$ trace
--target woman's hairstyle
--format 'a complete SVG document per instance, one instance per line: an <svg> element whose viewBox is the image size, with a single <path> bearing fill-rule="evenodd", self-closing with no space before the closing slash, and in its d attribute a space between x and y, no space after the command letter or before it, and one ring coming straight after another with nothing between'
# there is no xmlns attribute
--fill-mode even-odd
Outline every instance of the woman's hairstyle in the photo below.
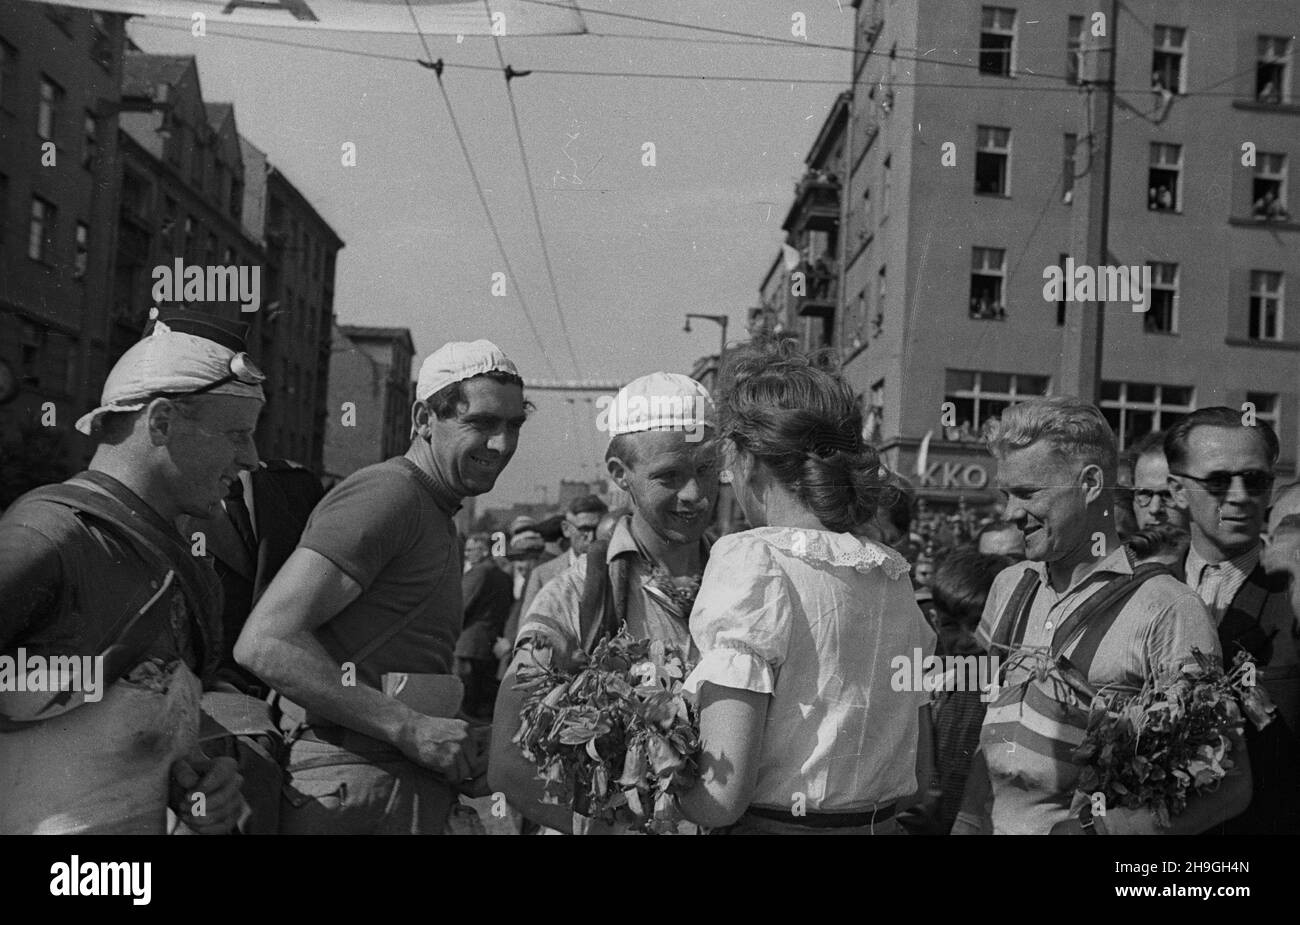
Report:
<svg viewBox="0 0 1300 925"><path fill-rule="evenodd" d="M1095 405L1073 397L1054 396L1027 400L1008 407L999 418L989 420L984 426L984 437L992 454L1000 460L1008 453L1045 440L1059 454L1075 462L1099 465L1109 485L1115 485L1117 465L1117 453L1114 435L1110 425Z"/></svg>
<svg viewBox="0 0 1300 925"><path fill-rule="evenodd" d="M719 435L754 456L830 530L849 533L874 517L883 482L877 454L864 440L862 410L829 351L804 352L790 339L761 339L729 351L720 386L719 407Z"/></svg>

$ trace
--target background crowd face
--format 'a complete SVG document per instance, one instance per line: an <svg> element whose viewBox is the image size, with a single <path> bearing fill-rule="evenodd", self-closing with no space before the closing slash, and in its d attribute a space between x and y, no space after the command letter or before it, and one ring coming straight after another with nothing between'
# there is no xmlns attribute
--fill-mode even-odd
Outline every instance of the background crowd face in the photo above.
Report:
<svg viewBox="0 0 1300 925"><path fill-rule="evenodd" d="M1149 505L1144 507L1134 501L1133 509L1138 529L1143 529L1162 524L1169 523L1186 529L1188 521L1187 511L1173 504L1172 492L1168 483L1169 470L1163 451L1141 455L1134 463L1133 480L1133 491L1148 491L1153 493Z"/></svg>
<svg viewBox="0 0 1300 925"><path fill-rule="evenodd" d="M450 490L463 497L481 495L490 491L516 451L520 430L526 418L522 387L515 384L498 382L486 377L476 377L463 382L464 403L456 416L442 420L430 415L430 443L435 465Z"/></svg>
<svg viewBox="0 0 1300 925"><path fill-rule="evenodd" d="M475 565L487 558L489 554L490 550L489 544L480 539L468 539L465 545L465 561L471 565Z"/></svg>
<svg viewBox="0 0 1300 925"><path fill-rule="evenodd" d="M180 513L199 518L209 518L217 514L230 486L242 470L255 468L259 462L253 435L263 403L255 398L220 395L203 395L189 400L187 410L192 414L187 418L173 402L161 400L151 405L146 414L156 421L159 412L167 421L165 444L169 461L168 482L172 503Z"/></svg>
<svg viewBox="0 0 1300 925"><path fill-rule="evenodd" d="M567 513L562 528L565 537L569 540L572 551L575 556L585 555L594 541L596 534L596 530L603 516L597 512Z"/></svg>
<svg viewBox="0 0 1300 925"><path fill-rule="evenodd" d="M998 461L998 484L1007 497L1004 519L1016 525L1024 536L1026 558L1049 563L1081 555L1080 550L1091 544L1091 533L1086 515L1088 496L1083 483L1080 462L1069 459L1057 451L1045 440L1026 447L1009 451Z"/></svg>
<svg viewBox="0 0 1300 925"><path fill-rule="evenodd" d="M1230 555L1238 555L1259 542L1264 526L1269 497L1268 491L1253 494L1246 491L1240 478L1235 478L1226 493L1218 495L1208 491L1196 481L1174 475L1169 481L1175 488L1176 503L1187 510L1193 524L1215 548ZM1204 478L1213 472L1255 470L1272 471L1272 466L1264 440L1249 427L1235 428L1203 426L1194 428L1188 435L1186 459L1182 472L1190 476Z"/></svg>
<svg viewBox="0 0 1300 925"><path fill-rule="evenodd" d="M636 516L665 541L672 544L689 544L697 542L704 536L718 491L719 469L716 440L697 441L683 431L648 431L630 435L634 458L629 462L616 457L609 462L611 477L630 495Z"/></svg>

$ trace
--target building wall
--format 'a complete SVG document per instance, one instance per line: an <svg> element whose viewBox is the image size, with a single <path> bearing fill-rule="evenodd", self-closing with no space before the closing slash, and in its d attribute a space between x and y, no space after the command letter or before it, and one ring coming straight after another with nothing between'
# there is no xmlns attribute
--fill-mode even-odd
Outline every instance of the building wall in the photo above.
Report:
<svg viewBox="0 0 1300 925"><path fill-rule="evenodd" d="M979 45L981 4L922 0L915 4L861 4L858 31L883 13L883 27L855 82L849 158L854 164L846 194L845 338L840 345L853 386L866 397L884 380L883 435L887 460L911 477L919 439L931 430L930 463L944 463L929 480L949 484L939 495L953 497L992 476L991 462L978 445L947 442L942 417L947 369L1057 376L1063 340L1055 303L1043 299L1043 271L1070 250L1071 205L1064 202L1064 134L1081 136L1081 94L1007 91L1010 78L896 60L890 65L889 49L970 48ZM1300 228L1261 225L1250 218L1252 169L1240 165L1241 142L1254 140L1259 151L1287 151L1292 171L1300 154L1300 115L1295 107L1264 110L1226 96L1178 97L1160 125L1117 108L1110 203L1110 263L1176 262L1180 269L1177 334L1149 332L1128 305L1111 305L1106 316L1102 380L1196 387L1195 405L1241 404L1249 390L1279 394L1284 471L1293 467L1300 433L1300 307L1293 301L1284 344L1244 344L1250 269L1289 271L1292 290L1300 263ZM1240 101L1254 99L1255 36L1300 32L1300 12L1292 5L1253 2L1226 7L1184 3L1161 10L1155 22L1187 28L1186 86L1235 90ZM1015 67L1041 74L1064 74L1068 15L1091 15L1086 3L1017 2ZM1124 16L1117 26L1119 95L1145 114L1153 108L1151 85L1152 33ZM1149 145L1155 141L1183 145L1184 204L1181 214L1149 211L1147 202ZM1005 249L1005 320L970 317L972 247ZM1001 197L974 193L975 136L980 125L1011 129L1008 194ZM914 82L971 84L979 89L888 88ZM956 144L956 166L941 166L943 142ZM890 165L890 209L883 208L886 157ZM989 471L963 479L964 467L979 464ZM880 267L886 268L884 300L878 297ZM855 349L850 336L859 330L865 343ZM1086 154L1079 153L1075 170L1086 168ZM1300 95L1293 65L1292 93Z"/></svg>
<svg viewBox="0 0 1300 925"><path fill-rule="evenodd" d="M339 480L368 465L381 461L380 449L384 430L383 404L386 371L336 326L333 330L327 400L328 415L323 452L323 469L326 480ZM344 426L344 403L351 403L355 410L351 426Z"/></svg>
<svg viewBox="0 0 1300 925"><path fill-rule="evenodd" d="M0 2L0 207L0 360L20 383L19 395L0 409L0 442L14 442L25 428L36 427L61 443L57 458L49 459L50 478L63 469L77 470L88 460L91 447L71 426L97 400L105 368L104 348L117 190L111 180L117 160L117 120L124 17L8 0ZM62 90L54 106L51 139L55 144L53 165L42 164L44 138L38 134L42 76ZM32 259L28 253L33 197L39 197L58 211L45 233L40 259ZM78 269L77 223L83 223L87 234L83 270ZM87 118L94 124L94 144L87 144ZM41 426L51 405L54 427Z"/></svg>

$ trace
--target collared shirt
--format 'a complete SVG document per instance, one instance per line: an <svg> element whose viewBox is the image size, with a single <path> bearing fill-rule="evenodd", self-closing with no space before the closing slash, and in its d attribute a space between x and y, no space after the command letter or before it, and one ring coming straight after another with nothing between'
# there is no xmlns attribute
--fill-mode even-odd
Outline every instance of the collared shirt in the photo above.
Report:
<svg viewBox="0 0 1300 925"><path fill-rule="evenodd" d="M1093 687L1109 686L1136 690L1163 670L1191 660L1193 647L1215 658L1221 655L1216 632L1204 605L1188 587L1169 574L1151 577L1128 599L1098 647L1087 676ZM1027 749L1016 749L1014 743L986 743L983 748L993 795L992 822L996 834L1047 834L1055 823L1069 818L1079 766L1067 761L1053 761ZM1132 574L1133 569L1121 545L1060 592L1052 590L1045 563L1027 561L1010 566L998 575L990 592L976 637L982 647L988 649L1000 622L1015 618L1006 611L1012 593L1026 570L1038 574L1038 589L1028 614L1022 647L1050 647L1054 632L1067 617L1115 576ZM1018 706L1001 711L991 706L984 721L985 729L1019 719ZM1032 665L1026 664L1009 669L1003 687L1019 685L1031 675ZM1078 647L1078 637L1063 652L1068 656ZM1005 661L1008 653L990 652Z"/></svg>
<svg viewBox="0 0 1300 925"><path fill-rule="evenodd" d="M1196 551L1194 544L1188 551L1186 562L1186 583L1195 590L1209 609L1216 625L1220 624L1232 601L1260 560L1261 550L1259 544L1255 544L1244 553L1216 564L1209 563Z"/></svg>
<svg viewBox="0 0 1300 925"><path fill-rule="evenodd" d="M688 650L694 658L688 619L676 617L645 589L655 564L642 556L630 528L630 518L621 518L611 536L606 558L607 564L620 556L631 556L626 618L629 634L638 639L651 638ZM580 646L579 612L585 584L587 556L582 556L538 591L521 623L518 638L531 634L540 635L550 643L562 660L568 660ZM707 557L707 546L701 541L701 558Z"/></svg>

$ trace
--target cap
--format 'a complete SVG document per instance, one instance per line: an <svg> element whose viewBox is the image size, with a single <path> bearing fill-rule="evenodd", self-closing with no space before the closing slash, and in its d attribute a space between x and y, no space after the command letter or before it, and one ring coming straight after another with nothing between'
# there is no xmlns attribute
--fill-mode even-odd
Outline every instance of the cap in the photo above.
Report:
<svg viewBox="0 0 1300 925"><path fill-rule="evenodd" d="M707 389L698 381L679 373L655 372L634 380L623 387L614 397L608 408L607 429L611 440L620 435L653 430L682 430L699 433L702 428L715 426L715 407Z"/></svg>
<svg viewBox="0 0 1300 925"><path fill-rule="evenodd" d="M76 429L84 434L90 435L97 420L107 413L139 411L158 393L183 393L204 389L224 379L231 380L206 390L207 394L254 398L265 402L265 396L260 384L243 380L261 376L232 376L232 372L248 368L246 355L232 347L228 335L219 342L201 334L173 330L162 317L157 317L150 334L127 350L110 371L101 394L101 405L76 421ZM235 340L234 347L242 347L242 341Z"/></svg>
<svg viewBox="0 0 1300 925"><path fill-rule="evenodd" d="M523 530L536 530L538 525L536 519L527 515L522 515L515 518L511 523L509 528L509 532L512 536Z"/></svg>
<svg viewBox="0 0 1300 925"><path fill-rule="evenodd" d="M481 339L471 342L449 342L428 356L421 366L417 380L416 399L422 402L443 388L454 383L493 371L503 371L519 377L516 366L499 347L487 340Z"/></svg>

